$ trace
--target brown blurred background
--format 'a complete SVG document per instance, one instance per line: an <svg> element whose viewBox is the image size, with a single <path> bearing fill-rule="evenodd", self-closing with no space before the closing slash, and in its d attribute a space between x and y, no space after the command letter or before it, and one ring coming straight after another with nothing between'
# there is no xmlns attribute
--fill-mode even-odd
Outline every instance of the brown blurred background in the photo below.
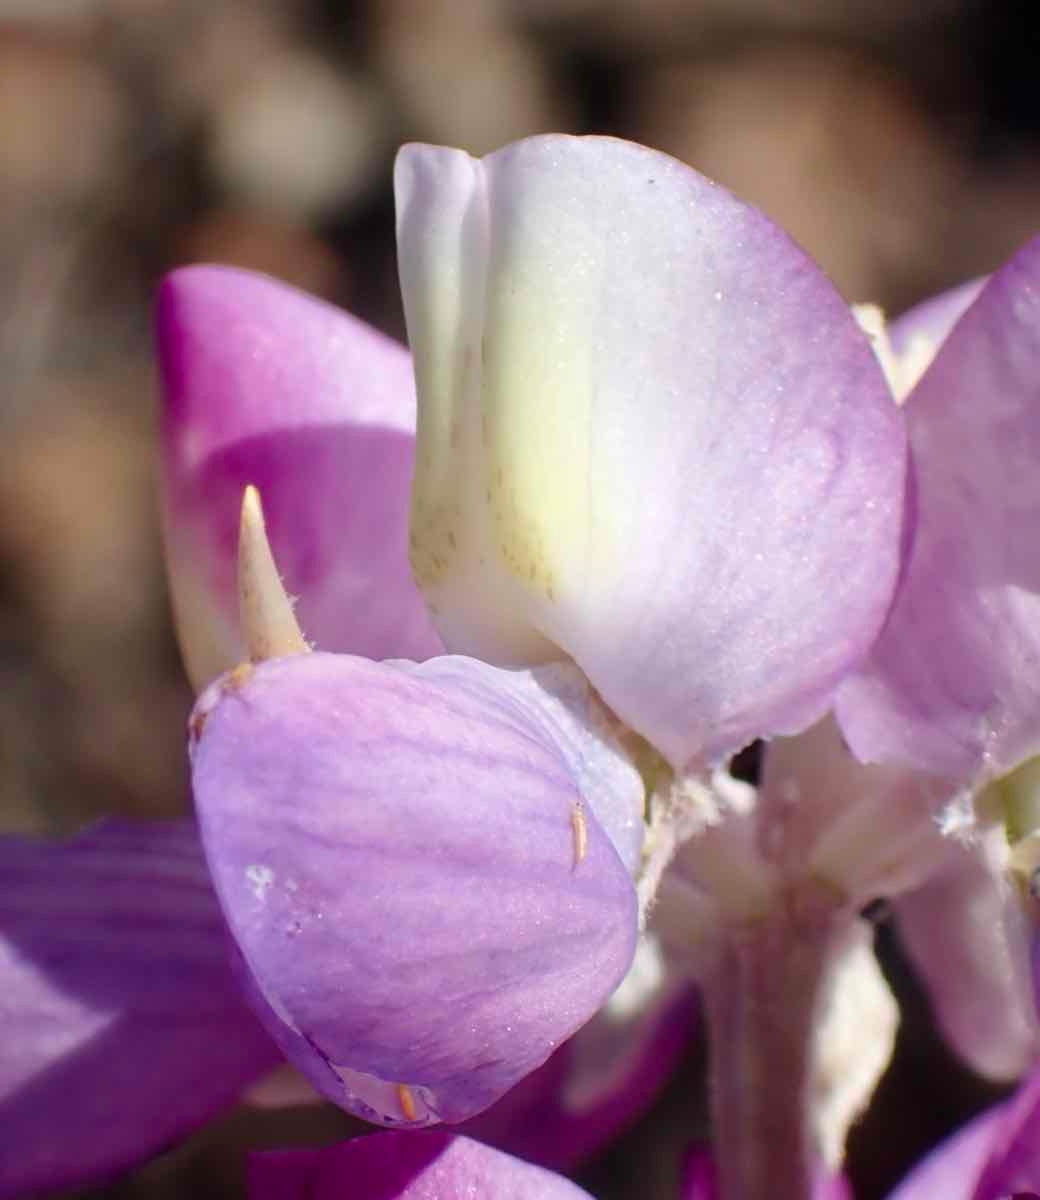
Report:
<svg viewBox="0 0 1040 1200"><path fill-rule="evenodd" d="M455 144L478 154L538 130L611 132L668 150L760 206L811 250L850 301L875 300L894 313L930 292L994 267L1040 226L1040 10L1028 0L326 0L0 0L0 821L5 829L69 830L99 812L172 813L186 807L182 727L189 700L170 631L156 522L150 303L157 278L176 263L211 259L262 269L342 304L400 337L403 328L394 265L389 173L396 145L410 138ZM927 1139L979 1098L971 1084L917 1064L926 1038L912 1041L909 1079L922 1089L912 1129L885 1133L887 1151L864 1150L858 1169L868 1197ZM616 1195L666 1196L646 1172L646 1131L592 1181ZM208 1176L197 1167L184 1195L205 1195Z"/></svg>

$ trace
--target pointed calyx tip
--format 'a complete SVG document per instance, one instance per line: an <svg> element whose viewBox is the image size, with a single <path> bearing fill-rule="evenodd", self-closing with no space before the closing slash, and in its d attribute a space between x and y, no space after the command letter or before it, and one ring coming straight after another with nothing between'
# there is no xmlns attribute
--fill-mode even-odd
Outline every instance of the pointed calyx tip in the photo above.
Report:
<svg viewBox="0 0 1040 1200"><path fill-rule="evenodd" d="M243 491L238 551L239 618L242 638L250 661L257 662L309 652L310 648L297 623L292 604L281 581L268 540L259 492L255 486L249 485Z"/></svg>

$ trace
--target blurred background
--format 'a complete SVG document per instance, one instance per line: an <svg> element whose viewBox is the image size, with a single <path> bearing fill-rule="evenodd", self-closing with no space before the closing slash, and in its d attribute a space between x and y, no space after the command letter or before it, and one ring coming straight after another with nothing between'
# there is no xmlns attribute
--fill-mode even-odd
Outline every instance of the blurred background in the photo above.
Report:
<svg viewBox="0 0 1040 1200"><path fill-rule="evenodd" d="M190 700L173 645L162 573L155 502L150 304L157 278L180 262L215 260L261 269L345 306L399 337L404 332L395 274L390 170L396 146L411 138L457 145L479 154L535 131L611 132L672 152L761 207L814 254L849 301L877 301L892 315L929 293L995 267L1040 226L1040 6L1026 0L368 0L0 0L0 821L5 829L65 831L100 812L175 813L187 805L182 729ZM986 1097L929 1042L921 1003L913 1003L900 1057L887 1085L903 1116L862 1134L852 1156L864 1200L880 1191L921 1147ZM225 1128L110 1194L227 1194L220 1168L229 1139L290 1137L283 1115L231 1120ZM586 1181L600 1195L669 1196L671 1159L655 1150L645 1125ZM299 1137L341 1130L339 1116L302 1116ZM656 1119L659 1131L690 1094L694 1065Z"/></svg>

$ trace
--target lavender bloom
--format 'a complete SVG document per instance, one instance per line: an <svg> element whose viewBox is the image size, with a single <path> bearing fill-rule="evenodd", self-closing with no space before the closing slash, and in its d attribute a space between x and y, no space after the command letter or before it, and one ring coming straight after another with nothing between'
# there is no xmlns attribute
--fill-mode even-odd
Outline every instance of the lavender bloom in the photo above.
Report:
<svg viewBox="0 0 1040 1200"><path fill-rule="evenodd" d="M955 837L944 871L896 906L903 935L927 980L940 1021L960 1053L986 1073L1012 1075L1024 1070L1038 1050L1029 962L1031 923L1021 901L1038 858L1040 815L1035 757L1040 749L1040 695L1035 668L1040 649L1040 560L1034 535L1040 497L1035 482L1040 425L1035 382L1040 343L1040 241L1034 241L985 284L970 284L907 315L893 326L892 344L915 360L906 411L911 440L915 536L892 613L864 668L842 685L836 714L855 753L864 760L891 763L929 775L944 799L943 827ZM922 372L921 363L930 350L935 360Z"/></svg>
<svg viewBox="0 0 1040 1200"><path fill-rule="evenodd" d="M219 892L266 1022L324 1092L373 1119L405 1124L471 1115L535 1065L594 1011L627 966L635 915L606 958L590 931L574 942L574 999L550 1004L561 963L535 953L520 975L504 966L510 934L520 946L531 923L556 941L568 925L541 873L521 867L525 886L499 917L493 899L513 809L499 810L497 777L533 760L549 787L516 866L549 856L565 882L599 873L600 921L621 901L610 857L586 852L599 844L598 821L629 872L639 867L643 784L625 763L626 723L684 769L720 756L756 734L800 725L824 705L846 665L863 651L884 612L897 561L903 438L873 360L846 310L812 266L762 218L670 160L614 140L541 138L505 150L482 166L452 152L410 147L397 169L402 276L422 398L411 554L437 619L460 631L472 619L483 633L459 641L509 667L538 666L534 674L503 673L460 659L447 694L435 673L301 658L216 688L197 711L196 797ZM415 817L409 802L438 795L424 839L454 814L459 829L419 871L390 920L359 906L366 880L392 880ZM473 1025L438 1048L423 1033L443 997L474 995ZM473 891L433 952L422 894L465 897L465 881L488 876L490 892ZM281 888L317 891L335 929L308 954L299 907ZM612 293L611 271L642 292L641 318L624 333L603 298ZM361 890L339 916L333 863L353 843L368 850L355 866ZM674 524L688 476L713 514L711 523ZM556 358L530 357L542 334L523 313L570 333ZM633 525L623 489L646 493L654 481L656 518ZM457 965L452 989L420 976L424 952ZM328 973L333 952L382 982L369 1000L362 978ZM559 682L573 695L561 758ZM780 298L751 281L743 262L768 270ZM619 258L619 233L639 227L644 244ZM739 494L737 465L760 464L754 487ZM486 1041L501 1015L523 1038ZM370 725L364 699L384 688L387 701ZM515 744L495 742L503 711L512 716ZM506 1007L479 1015L487 982ZM599 709L571 658L615 710ZM694 610L681 603L696 576L701 582ZM379 1038L359 1037L380 1015L387 1025ZM416 990L394 984L410 962ZM728 344L736 309L742 316L739 344ZM790 350L796 332L809 343L796 361ZM249 730L268 730L269 759ZM401 775L393 765L402 751L415 759ZM548 841L552 824L574 844ZM521 1004L537 1024L519 1022Z"/></svg>
<svg viewBox="0 0 1040 1200"><path fill-rule="evenodd" d="M411 531L413 563L444 641L475 658L444 658L404 565L404 483L411 469L411 394L401 350L325 307L239 273L191 270L166 286L159 325L168 410L164 430L168 541L184 655L197 682L249 655L296 654L231 671L205 693L192 720L195 794L205 848L247 993L274 1038L325 1094L371 1119L408 1126L464 1118L484 1109L594 1013L625 972L636 944L636 881L644 910L676 845L716 816L706 771L754 737L799 730L825 711L845 673L865 654L887 610L899 563L905 445L901 419L853 318L818 270L765 219L674 160L612 139L544 137L475 162L457 152L409 147L398 167L401 272L421 399ZM232 545L240 487L261 480L278 562L300 600L303 631L325 649L429 659L422 665L308 652L255 521L247 525L243 628L234 628Z"/></svg>

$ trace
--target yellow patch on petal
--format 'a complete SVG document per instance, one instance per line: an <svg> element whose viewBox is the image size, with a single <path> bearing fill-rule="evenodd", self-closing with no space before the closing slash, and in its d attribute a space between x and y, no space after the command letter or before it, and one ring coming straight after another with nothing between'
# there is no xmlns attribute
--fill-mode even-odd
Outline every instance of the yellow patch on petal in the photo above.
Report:
<svg viewBox="0 0 1040 1200"><path fill-rule="evenodd" d="M583 577L591 529L590 458L592 377L590 313L570 310L570 298L565 284L538 270L538 251L523 259L506 244L492 265L488 283L481 397L482 425L487 454L485 483L495 547L506 570L526 588L552 603L568 577Z"/></svg>

